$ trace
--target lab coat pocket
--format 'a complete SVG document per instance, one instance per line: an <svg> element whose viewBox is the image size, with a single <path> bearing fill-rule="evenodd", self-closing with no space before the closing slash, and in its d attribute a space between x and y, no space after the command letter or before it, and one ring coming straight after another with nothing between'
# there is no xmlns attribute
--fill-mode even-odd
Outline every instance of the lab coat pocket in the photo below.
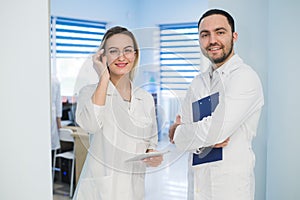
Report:
<svg viewBox="0 0 300 200"><path fill-rule="evenodd" d="M77 197L72 200L111 200L112 198L112 176L103 176L105 177L95 178L86 178L81 180L78 190Z"/></svg>

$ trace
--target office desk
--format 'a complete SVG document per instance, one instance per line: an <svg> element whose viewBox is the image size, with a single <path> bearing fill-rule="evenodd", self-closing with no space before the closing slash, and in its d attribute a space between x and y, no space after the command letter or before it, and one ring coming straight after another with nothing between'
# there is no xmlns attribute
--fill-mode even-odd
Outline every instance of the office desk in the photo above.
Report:
<svg viewBox="0 0 300 200"><path fill-rule="evenodd" d="M63 128L68 128L72 130L73 130L73 134L72 134L74 138L75 152L75 187L77 185L81 171L87 155L87 151L90 145L89 144L89 137L88 133L83 130L82 128L73 126L67 126Z"/></svg>

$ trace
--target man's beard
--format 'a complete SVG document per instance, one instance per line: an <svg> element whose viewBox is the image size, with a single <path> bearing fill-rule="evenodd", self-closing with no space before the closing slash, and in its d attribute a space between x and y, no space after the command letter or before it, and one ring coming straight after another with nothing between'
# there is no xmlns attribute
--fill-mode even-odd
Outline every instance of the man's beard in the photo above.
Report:
<svg viewBox="0 0 300 200"><path fill-rule="evenodd" d="M205 53L206 57L214 64L216 64L223 63L231 54L233 50L233 40L231 40L231 46L227 54L226 53L225 51L223 55L224 56L217 58L214 59L209 56L208 53Z"/></svg>

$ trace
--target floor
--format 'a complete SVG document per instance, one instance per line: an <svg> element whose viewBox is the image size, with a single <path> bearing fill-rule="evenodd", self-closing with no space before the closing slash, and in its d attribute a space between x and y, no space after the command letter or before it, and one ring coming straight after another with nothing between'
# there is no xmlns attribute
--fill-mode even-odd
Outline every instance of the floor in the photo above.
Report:
<svg viewBox="0 0 300 200"><path fill-rule="evenodd" d="M53 190L54 188L53 195L53 200L70 200L69 193L69 184L61 182L62 181L57 181L54 183Z"/></svg>
<svg viewBox="0 0 300 200"><path fill-rule="evenodd" d="M170 153L165 154L163 162L160 167L156 168L148 168L147 170L145 186L146 190L145 193L145 200L187 200L187 169L188 163L187 158L187 154L179 152L175 149L175 146L169 143L167 135L163 135L161 141L159 142L158 149L162 151L166 150L170 150ZM54 185L53 200L70 200L69 195L69 184L57 180Z"/></svg>

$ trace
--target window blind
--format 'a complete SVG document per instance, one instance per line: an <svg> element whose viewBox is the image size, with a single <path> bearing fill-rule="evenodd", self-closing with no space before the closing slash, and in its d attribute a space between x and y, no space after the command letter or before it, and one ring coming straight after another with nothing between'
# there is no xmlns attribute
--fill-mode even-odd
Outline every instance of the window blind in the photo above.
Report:
<svg viewBox="0 0 300 200"><path fill-rule="evenodd" d="M160 89L162 93L175 92L183 95L186 91L193 78L199 73L200 55L200 49L198 41L198 33L197 22L191 23L169 24L163 24L159 26L160 28Z"/></svg>
<svg viewBox="0 0 300 200"><path fill-rule="evenodd" d="M52 56L55 56L57 58L66 57L64 58L75 57L86 57L90 54L95 53L101 42L101 40L105 32L106 28L106 22L103 22L87 20L76 19L63 17L51 16L51 50Z"/></svg>

